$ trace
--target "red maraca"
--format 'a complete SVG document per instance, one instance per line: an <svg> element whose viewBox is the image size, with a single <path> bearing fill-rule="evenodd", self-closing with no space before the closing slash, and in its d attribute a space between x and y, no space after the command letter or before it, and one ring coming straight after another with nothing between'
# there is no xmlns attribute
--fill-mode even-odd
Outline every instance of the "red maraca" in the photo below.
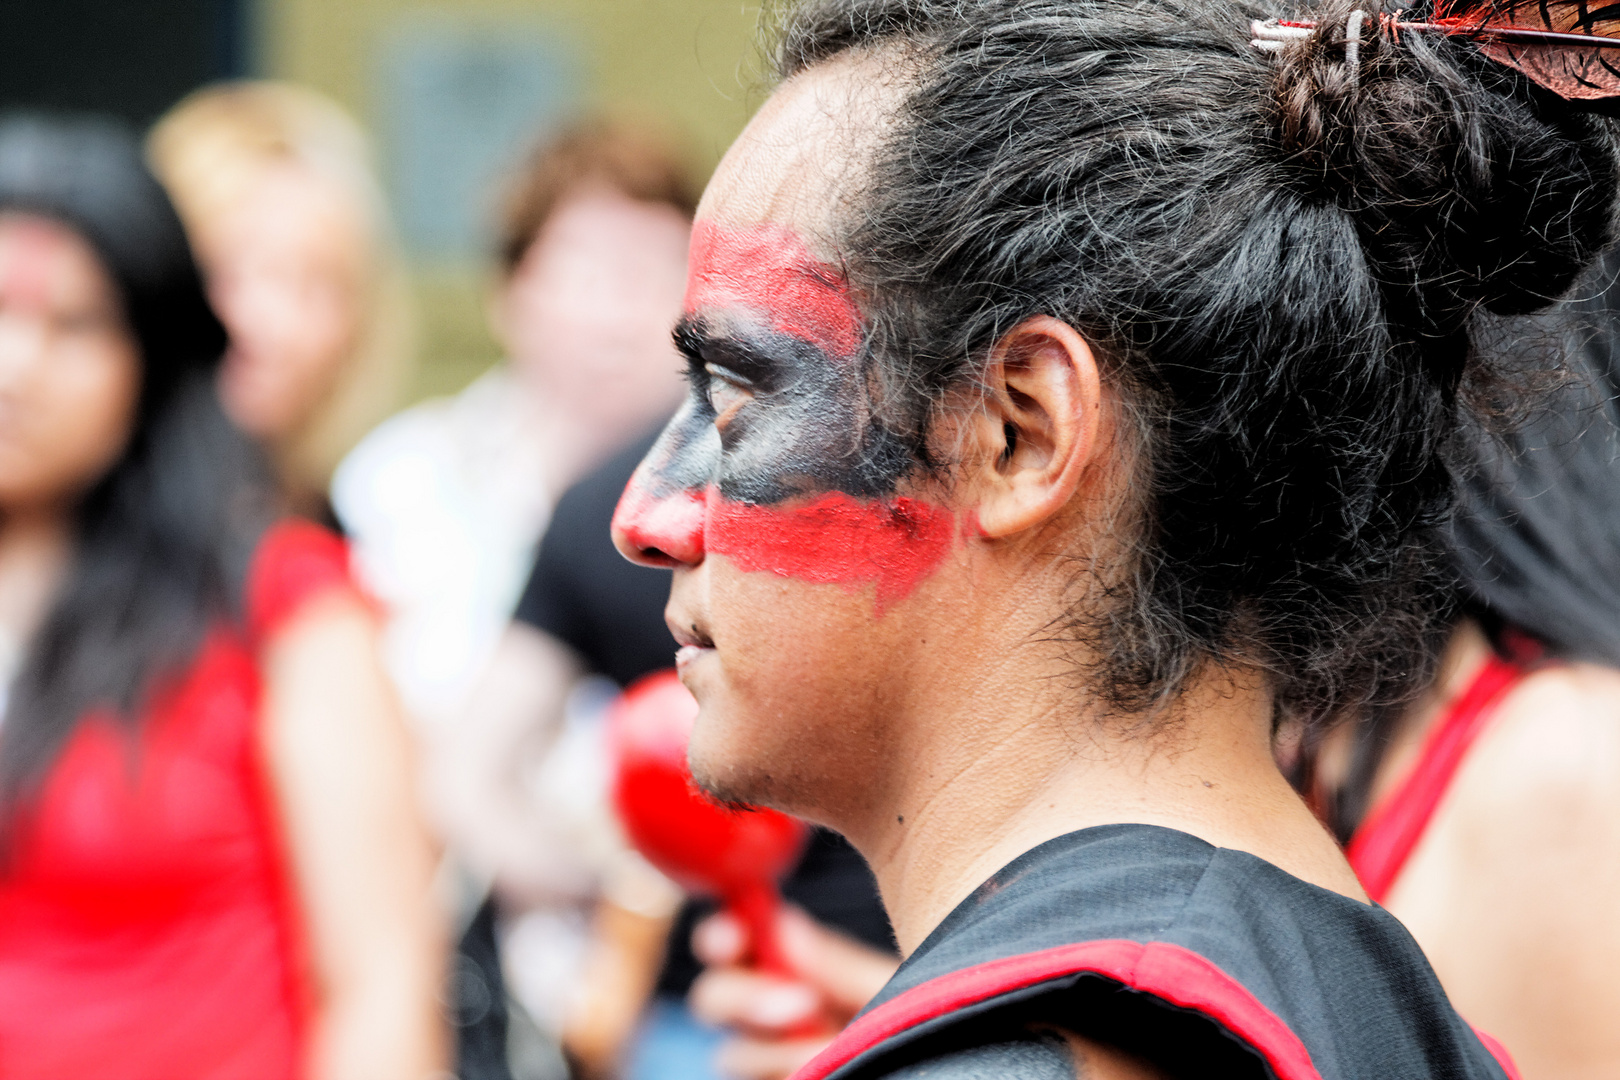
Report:
<svg viewBox="0 0 1620 1080"><path fill-rule="evenodd" d="M776 884L801 855L807 831L802 821L771 810L729 809L703 793L693 783L687 762L687 747L699 706L672 670L646 676L627 689L608 712L608 727L615 758L614 801L622 823L633 845L654 865L689 891L717 897L748 932L752 959L759 968L781 974L793 974L780 951L774 927L781 900Z"/></svg>

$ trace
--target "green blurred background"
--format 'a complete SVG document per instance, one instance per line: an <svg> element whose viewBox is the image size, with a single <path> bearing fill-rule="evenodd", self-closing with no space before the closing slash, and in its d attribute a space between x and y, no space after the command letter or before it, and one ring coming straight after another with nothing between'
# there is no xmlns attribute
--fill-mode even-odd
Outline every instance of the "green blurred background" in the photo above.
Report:
<svg viewBox="0 0 1620 1080"><path fill-rule="evenodd" d="M755 0L59 0L0 0L0 40L7 41L8 63L0 68L0 105L106 110L144 126L192 88L220 78L263 76L293 80L330 94L371 131L410 265L419 319L419 360L409 399L457 390L498 358L485 321L489 214L501 175L545 129L582 112L605 111L665 127L689 147L694 167L707 172L760 99L753 35L760 8Z"/></svg>

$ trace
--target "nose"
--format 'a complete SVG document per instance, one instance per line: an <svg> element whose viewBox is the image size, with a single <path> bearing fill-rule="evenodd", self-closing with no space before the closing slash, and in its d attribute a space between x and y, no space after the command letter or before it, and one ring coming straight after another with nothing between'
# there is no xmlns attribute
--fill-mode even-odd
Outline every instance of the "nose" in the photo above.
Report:
<svg viewBox="0 0 1620 1080"><path fill-rule="evenodd" d="M619 552L631 561L646 566L671 568L696 566L704 557L705 498L701 490L675 489L659 493L643 467L631 479L619 501L612 522L613 541Z"/></svg>

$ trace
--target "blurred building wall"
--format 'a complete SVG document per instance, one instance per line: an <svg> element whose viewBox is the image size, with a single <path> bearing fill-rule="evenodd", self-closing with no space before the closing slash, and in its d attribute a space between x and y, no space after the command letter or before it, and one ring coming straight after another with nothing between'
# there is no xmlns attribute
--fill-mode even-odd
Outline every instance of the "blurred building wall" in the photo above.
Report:
<svg viewBox="0 0 1620 1080"><path fill-rule="evenodd" d="M296 80L330 94L352 110L377 137L384 173L411 262L422 319L422 362L415 397L457 389L498 357L485 323L489 218L498 175L525 151L538 132L584 110L602 110L665 126L690 142L695 167L711 169L759 100L752 36L759 11L754 0L258 0L256 67L266 74Z"/></svg>
<svg viewBox="0 0 1620 1080"><path fill-rule="evenodd" d="M5 54L0 63L0 107L110 112L137 126L145 126L186 93L204 83L241 74L251 65L252 36L250 0L0 0L0 38Z"/></svg>

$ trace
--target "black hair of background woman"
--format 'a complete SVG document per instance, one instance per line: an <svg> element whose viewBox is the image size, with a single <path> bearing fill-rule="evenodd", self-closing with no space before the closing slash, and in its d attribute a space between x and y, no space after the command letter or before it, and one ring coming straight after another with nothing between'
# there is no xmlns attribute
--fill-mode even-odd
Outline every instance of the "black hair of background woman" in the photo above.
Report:
<svg viewBox="0 0 1620 1080"><path fill-rule="evenodd" d="M226 344L226 332L211 309L183 228L170 200L146 167L138 139L116 122L105 118L13 115L0 121L0 213L40 214L70 227L88 241L114 282L140 355L142 386L136 422L125 452L77 505L73 559L52 606L27 647L0 732L0 810L7 818L33 792L88 711L105 708L133 724L156 681L185 667L211 628L238 615L247 560L271 513L269 473L256 448L228 422L215 396L214 375Z"/></svg>
<svg viewBox="0 0 1620 1080"><path fill-rule="evenodd" d="M1511 632L1528 636L1548 657L1620 667L1620 249L1611 250L1558 307L1538 316L1500 322L1481 337L1503 363L1566 371L1557 385L1517 406L1502 400L1497 414L1463 427L1457 446L1458 491L1452 518L1439 532L1455 579L1458 610L1480 624L1498 651L1511 656L1518 641ZM1370 791L1403 713L1393 709L1374 711L1359 721L1348 780L1328 810L1335 832L1347 841L1369 809Z"/></svg>

